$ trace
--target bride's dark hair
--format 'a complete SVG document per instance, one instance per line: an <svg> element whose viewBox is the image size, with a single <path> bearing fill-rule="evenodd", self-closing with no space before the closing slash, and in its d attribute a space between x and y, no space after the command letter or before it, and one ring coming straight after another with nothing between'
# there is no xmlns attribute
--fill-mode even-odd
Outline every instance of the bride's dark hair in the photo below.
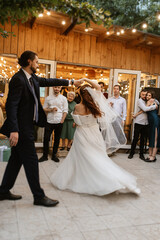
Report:
<svg viewBox="0 0 160 240"><path fill-rule="evenodd" d="M92 87L90 85L86 84L80 87L80 95L82 100L82 104L85 106L86 110L89 110L95 118L97 117L101 117L102 115L102 114L99 108L95 103L92 97L88 91L86 91L88 90L84 88L88 87Z"/></svg>

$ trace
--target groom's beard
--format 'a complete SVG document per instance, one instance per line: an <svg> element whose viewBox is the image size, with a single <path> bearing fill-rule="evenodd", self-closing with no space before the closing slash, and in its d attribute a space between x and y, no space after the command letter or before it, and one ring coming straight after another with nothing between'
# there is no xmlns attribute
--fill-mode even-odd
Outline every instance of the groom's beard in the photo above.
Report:
<svg viewBox="0 0 160 240"><path fill-rule="evenodd" d="M30 68L33 73L36 73L36 68L35 68L31 66Z"/></svg>

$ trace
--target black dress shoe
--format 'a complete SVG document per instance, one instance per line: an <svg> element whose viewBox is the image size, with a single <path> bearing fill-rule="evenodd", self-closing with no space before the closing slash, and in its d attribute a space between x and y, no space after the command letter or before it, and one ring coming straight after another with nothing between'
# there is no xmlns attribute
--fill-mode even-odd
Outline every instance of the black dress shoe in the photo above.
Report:
<svg viewBox="0 0 160 240"><path fill-rule="evenodd" d="M145 155L140 155L139 157L140 159L145 161L146 160L144 156Z"/></svg>
<svg viewBox="0 0 160 240"><path fill-rule="evenodd" d="M10 191L7 193L0 193L0 201L5 200L18 200L22 199L22 196L18 195L16 195L12 194Z"/></svg>
<svg viewBox="0 0 160 240"><path fill-rule="evenodd" d="M156 162L157 158L156 160L156 156L154 160L149 160L151 159L147 158L143 161L148 162Z"/></svg>
<svg viewBox="0 0 160 240"><path fill-rule="evenodd" d="M53 156L52 156L51 160L56 161L54 162L59 162L60 161L55 155Z"/></svg>
<svg viewBox="0 0 160 240"><path fill-rule="evenodd" d="M129 154L128 157L128 159L132 159L133 158L133 154Z"/></svg>
<svg viewBox="0 0 160 240"><path fill-rule="evenodd" d="M39 162L43 162L48 160L48 157L44 156L42 156L39 160Z"/></svg>
<svg viewBox="0 0 160 240"><path fill-rule="evenodd" d="M34 201L34 205L36 205L48 207L52 207L56 206L59 202L58 200L53 200L45 196L46 197L44 197L41 199L35 199Z"/></svg>

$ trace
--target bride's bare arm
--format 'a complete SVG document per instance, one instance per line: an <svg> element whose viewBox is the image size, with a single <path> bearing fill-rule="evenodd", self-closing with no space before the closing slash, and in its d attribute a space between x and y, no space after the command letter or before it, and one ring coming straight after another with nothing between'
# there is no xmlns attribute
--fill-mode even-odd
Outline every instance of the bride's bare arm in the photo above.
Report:
<svg viewBox="0 0 160 240"><path fill-rule="evenodd" d="M99 91L101 91L101 89L100 85L93 80L87 79L88 78L84 78L82 79L89 83L92 87Z"/></svg>

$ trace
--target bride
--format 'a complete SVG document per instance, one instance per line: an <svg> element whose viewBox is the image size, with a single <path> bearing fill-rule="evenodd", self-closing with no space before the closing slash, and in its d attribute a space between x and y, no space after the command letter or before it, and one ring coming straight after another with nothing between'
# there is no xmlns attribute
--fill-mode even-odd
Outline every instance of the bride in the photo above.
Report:
<svg viewBox="0 0 160 240"><path fill-rule="evenodd" d="M121 125L121 119L109 106L107 100L104 98L99 85L93 81L88 79L84 80L89 83L81 86L80 90L81 102L75 106L73 117L76 124L77 125L72 146L67 156L51 177L51 181L53 185L62 190L69 190L80 193L92 194L102 196L116 191L125 193L126 192L132 192L138 195L140 194L140 190L137 186L136 182L136 178L117 165L108 157L107 152L112 152L124 144L126 140Z"/></svg>

